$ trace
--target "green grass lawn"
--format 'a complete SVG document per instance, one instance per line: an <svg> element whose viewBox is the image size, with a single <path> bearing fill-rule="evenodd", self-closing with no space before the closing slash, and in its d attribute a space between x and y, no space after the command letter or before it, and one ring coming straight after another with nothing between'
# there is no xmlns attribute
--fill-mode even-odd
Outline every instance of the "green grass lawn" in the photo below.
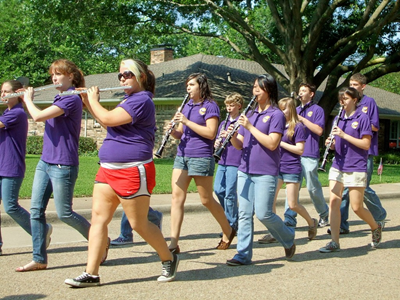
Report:
<svg viewBox="0 0 400 300"><path fill-rule="evenodd" d="M75 188L75 197L90 196L92 195L93 184L95 176L99 166L97 157L92 157L82 156L80 159L80 163L78 179ZM155 159L156 171L156 186L154 190L154 194L164 194L171 193L171 178L173 162L173 159ZM26 175L20 191L20 198L29 198L31 195L31 191L34 173L38 161L40 157L39 155L26 155ZM400 182L400 165L384 165L381 181L376 172L378 165L376 164L371 184L388 183L395 183ZM319 178L323 186L328 186L328 173L320 173ZM196 188L194 182L192 181L189 187L189 192L196 192ZM327 170L329 170L330 165L327 165Z"/></svg>

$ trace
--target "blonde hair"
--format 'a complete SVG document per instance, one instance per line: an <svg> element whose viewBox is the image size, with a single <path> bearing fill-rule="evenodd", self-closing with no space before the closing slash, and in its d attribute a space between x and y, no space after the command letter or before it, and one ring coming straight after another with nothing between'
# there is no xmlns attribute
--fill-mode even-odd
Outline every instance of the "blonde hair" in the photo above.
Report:
<svg viewBox="0 0 400 300"><path fill-rule="evenodd" d="M288 136L289 140L292 140L295 131L295 127L296 125L299 121L297 113L294 99L289 97L287 97L280 100L279 99L278 105L279 107L282 111L288 108L288 112L287 123L289 126L286 135Z"/></svg>
<svg viewBox="0 0 400 300"><path fill-rule="evenodd" d="M121 66L124 66L135 75L137 81L140 87L145 89L146 91L150 91L154 96L155 90L155 77L152 71L150 71L145 63L140 60L134 59L128 59L121 61Z"/></svg>
<svg viewBox="0 0 400 300"><path fill-rule="evenodd" d="M235 92L233 93L228 95L225 100L224 103L225 105L230 104L236 104L240 105L240 109L243 108L243 104L244 102L243 98L239 93Z"/></svg>

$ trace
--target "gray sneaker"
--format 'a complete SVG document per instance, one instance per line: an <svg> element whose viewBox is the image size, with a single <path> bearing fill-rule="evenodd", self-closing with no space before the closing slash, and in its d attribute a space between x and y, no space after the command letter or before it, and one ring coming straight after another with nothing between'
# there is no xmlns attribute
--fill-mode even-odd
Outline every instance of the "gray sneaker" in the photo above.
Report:
<svg viewBox="0 0 400 300"><path fill-rule="evenodd" d="M177 270L179 263L179 256L174 253L172 253L173 257L173 261L168 261L162 262L162 272L161 276L158 277L157 281L162 282L169 282L174 280L176 276Z"/></svg>
<svg viewBox="0 0 400 300"><path fill-rule="evenodd" d="M378 247L381 242L382 234L382 226L381 222L378 222L378 228L372 231L372 238L371 247L374 248Z"/></svg>
<svg viewBox="0 0 400 300"><path fill-rule="evenodd" d="M337 243L333 241L330 241L330 242L326 244L326 246L319 249L320 252L323 253L328 253L333 252L340 251L340 245Z"/></svg>
<svg viewBox="0 0 400 300"><path fill-rule="evenodd" d="M258 241L261 245L262 244L276 243L278 241L272 236L273 235L269 233L265 235L262 238L258 239Z"/></svg>
<svg viewBox="0 0 400 300"><path fill-rule="evenodd" d="M84 272L83 273L83 274L73 279L66 279L64 283L71 286L79 288L89 287L98 286L100 285L100 277L98 276L94 276L88 273Z"/></svg>
<svg viewBox="0 0 400 300"><path fill-rule="evenodd" d="M114 246L118 246L127 245L133 244L133 239L126 239L122 237L119 237L115 239L110 242L110 245Z"/></svg>
<svg viewBox="0 0 400 300"><path fill-rule="evenodd" d="M318 223L318 227L324 227L329 225L329 221L328 216L327 217L321 218L320 219Z"/></svg>

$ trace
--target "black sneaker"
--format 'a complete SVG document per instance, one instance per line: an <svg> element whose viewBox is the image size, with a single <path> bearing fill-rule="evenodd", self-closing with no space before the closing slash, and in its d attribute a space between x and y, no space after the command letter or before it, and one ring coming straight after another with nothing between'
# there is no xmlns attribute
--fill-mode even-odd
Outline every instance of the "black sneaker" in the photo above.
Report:
<svg viewBox="0 0 400 300"><path fill-rule="evenodd" d="M157 281L162 282L169 282L174 280L176 276L177 270L179 264L179 260L178 256L174 253L172 253L173 257L173 261L168 261L162 262L162 272L161 276L158 277Z"/></svg>
<svg viewBox="0 0 400 300"><path fill-rule="evenodd" d="M83 274L73 279L67 279L65 280L65 284L75 287L80 288L96 286L99 286L100 284L100 276L95 276L85 272L83 272Z"/></svg>
<svg viewBox="0 0 400 300"><path fill-rule="evenodd" d="M348 234L351 232L347 229L340 228L340 235L347 234ZM327 231L327 233L331 235L331 230L330 227Z"/></svg>

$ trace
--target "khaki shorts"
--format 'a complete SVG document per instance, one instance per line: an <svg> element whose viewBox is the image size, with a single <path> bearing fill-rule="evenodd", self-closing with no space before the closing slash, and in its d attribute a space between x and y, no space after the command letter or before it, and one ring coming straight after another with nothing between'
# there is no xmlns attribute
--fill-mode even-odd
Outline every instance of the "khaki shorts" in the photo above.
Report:
<svg viewBox="0 0 400 300"><path fill-rule="evenodd" d="M329 173L329 180L332 181L336 181L342 183L343 183L344 187L366 187L367 181L367 173L365 172L343 172L331 167Z"/></svg>

